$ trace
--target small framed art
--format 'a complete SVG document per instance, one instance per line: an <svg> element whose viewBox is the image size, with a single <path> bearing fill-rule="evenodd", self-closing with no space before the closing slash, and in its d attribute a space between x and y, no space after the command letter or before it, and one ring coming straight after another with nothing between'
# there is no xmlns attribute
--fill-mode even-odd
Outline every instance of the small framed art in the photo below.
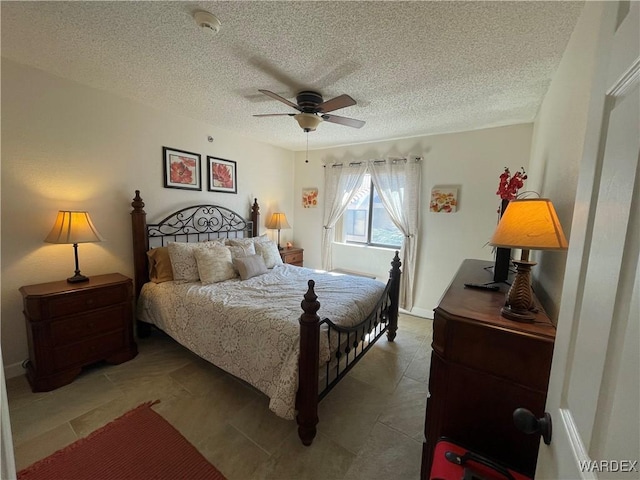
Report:
<svg viewBox="0 0 640 480"><path fill-rule="evenodd" d="M304 208L316 208L318 201L318 188L313 187L309 188L302 188L302 203Z"/></svg>
<svg viewBox="0 0 640 480"><path fill-rule="evenodd" d="M440 186L433 187L431 192L430 211L438 213L452 213L456 212L458 204L458 187Z"/></svg>
<svg viewBox="0 0 640 480"><path fill-rule="evenodd" d="M208 166L208 190L214 192L233 193L237 193L237 170L235 161L214 157L207 156Z"/></svg>
<svg viewBox="0 0 640 480"><path fill-rule="evenodd" d="M192 190L201 190L201 169L200 165L201 157L199 154L188 152L167 147L163 147L164 188L172 188Z"/></svg>

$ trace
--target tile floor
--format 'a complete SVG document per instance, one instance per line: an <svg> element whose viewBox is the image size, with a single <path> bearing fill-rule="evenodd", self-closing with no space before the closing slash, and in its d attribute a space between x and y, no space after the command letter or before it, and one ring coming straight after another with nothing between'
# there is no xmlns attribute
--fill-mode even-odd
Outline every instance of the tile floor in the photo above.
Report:
<svg viewBox="0 0 640 480"><path fill-rule="evenodd" d="M51 392L32 393L24 376L8 379L7 386L17 468L19 470L88 434L139 404L151 400L162 400L153 408L172 424L230 480L260 479L297 480L301 479L348 480L383 478L398 480L419 479L432 328L432 321L401 314L396 342L390 344L384 336L320 404L318 433L311 447L304 447L298 439L295 422L281 419L268 411L268 399L258 391L199 358L160 332L155 330L151 338L138 340L139 356L121 365L98 365L87 370L71 384Z"/></svg>

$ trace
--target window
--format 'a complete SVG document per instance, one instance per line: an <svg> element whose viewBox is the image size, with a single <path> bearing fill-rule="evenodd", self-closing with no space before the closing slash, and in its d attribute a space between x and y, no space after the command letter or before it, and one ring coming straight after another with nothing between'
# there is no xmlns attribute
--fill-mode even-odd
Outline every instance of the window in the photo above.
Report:
<svg viewBox="0 0 640 480"><path fill-rule="evenodd" d="M361 185L354 198L349 204L343 216L342 227L344 234L344 238L347 243L355 243L378 246L400 248L403 241L403 234L394 224L384 207L373 185L370 174L365 174Z"/></svg>

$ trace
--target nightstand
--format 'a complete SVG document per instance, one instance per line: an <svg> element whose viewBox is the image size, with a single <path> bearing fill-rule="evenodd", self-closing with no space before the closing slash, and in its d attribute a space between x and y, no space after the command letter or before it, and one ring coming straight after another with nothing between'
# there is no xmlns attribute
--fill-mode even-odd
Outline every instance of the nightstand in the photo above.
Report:
<svg viewBox="0 0 640 480"><path fill-rule="evenodd" d="M132 359L137 355L137 347L133 335L133 294L132 279L117 273L90 277L88 282L72 284L65 281L60 281L21 287L27 331L30 358L26 366L28 379L34 392L49 391L72 382L84 366L102 360L116 364Z"/></svg>
<svg viewBox="0 0 640 480"><path fill-rule="evenodd" d="M284 263L290 264L298 266L303 266L303 255L304 249L300 248L292 247L290 248L286 248L280 251L280 255Z"/></svg>

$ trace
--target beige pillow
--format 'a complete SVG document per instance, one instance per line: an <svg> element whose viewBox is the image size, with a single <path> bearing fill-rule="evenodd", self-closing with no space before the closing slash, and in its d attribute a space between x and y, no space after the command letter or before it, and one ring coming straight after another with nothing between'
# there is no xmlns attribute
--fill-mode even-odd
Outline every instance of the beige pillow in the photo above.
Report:
<svg viewBox="0 0 640 480"><path fill-rule="evenodd" d="M257 253L254 246L254 243L249 243L242 245L231 245L227 247L231 252L232 258L240 258L256 254Z"/></svg>
<svg viewBox="0 0 640 480"><path fill-rule="evenodd" d="M196 250L205 250L220 247L220 243L216 241L209 241L205 242L194 242L188 243L180 242L170 242L168 245L168 250L171 262L173 273L173 277L175 281L197 282L200 278L196 259L194 254Z"/></svg>
<svg viewBox="0 0 640 480"><path fill-rule="evenodd" d="M231 238L227 239L227 245L238 246L253 244L262 243L270 241L270 240L266 234L257 237L237 238Z"/></svg>
<svg viewBox="0 0 640 480"><path fill-rule="evenodd" d="M160 283L173 280L173 272L170 258L168 250L168 247L159 247L150 250L147 252L149 267L149 277L151 282Z"/></svg>
<svg viewBox="0 0 640 480"><path fill-rule="evenodd" d="M205 249L196 249L194 252L200 279L203 285L221 282L236 277L236 272L234 268L230 249L225 246L219 245L214 247Z"/></svg>
<svg viewBox="0 0 640 480"><path fill-rule="evenodd" d="M256 253L260 254L263 258L267 268L272 268L275 266L283 263L280 253L277 246L272 240L268 242L258 243L255 244Z"/></svg>
<svg viewBox="0 0 640 480"><path fill-rule="evenodd" d="M241 280L245 280L269 272L262 256L258 254L234 259L233 262L240 275Z"/></svg>

